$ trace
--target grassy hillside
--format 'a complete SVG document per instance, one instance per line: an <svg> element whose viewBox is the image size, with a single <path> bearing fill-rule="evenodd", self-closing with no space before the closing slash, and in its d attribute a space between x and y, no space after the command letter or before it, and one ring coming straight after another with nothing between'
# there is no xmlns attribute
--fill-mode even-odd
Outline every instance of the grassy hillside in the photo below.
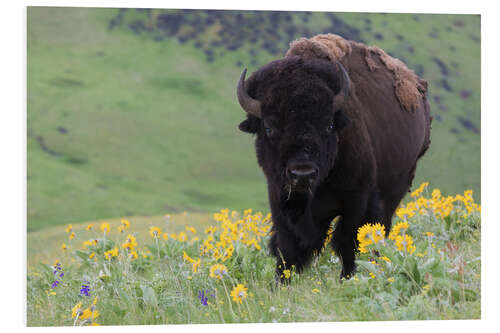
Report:
<svg viewBox="0 0 500 333"><path fill-rule="evenodd" d="M412 200L398 211L394 227L387 238L383 238L384 230L380 225L366 225L358 231L361 253L356 260L358 267L356 275L349 280L339 281L341 264L328 245L304 272L296 272L292 266L283 271L283 279L289 283L274 285L275 263L265 245L269 241L270 215L250 211L240 212L224 210L210 216L201 214L172 216L167 222L164 218L137 218L126 221L110 221L110 227L103 221L95 221L89 231L86 224L73 226L72 230L61 227L51 228L49 232L31 232L27 242L34 244L34 238L45 244L66 244L66 249L44 247L45 264L29 265L27 281L27 326L59 326L221 323L293 322L458 319L481 319L481 301L480 206L475 204L470 191L444 198L438 190L430 191L424 185L413 193ZM28 254L34 264L40 259L39 249L30 248ZM121 224L122 233L116 229Z"/></svg>
<svg viewBox="0 0 500 333"><path fill-rule="evenodd" d="M430 83L431 106L434 117L431 148L418 167L416 183L427 180L447 194L471 188L480 196L480 17L465 15L431 15L328 13L232 12L175 11L29 7L28 12L28 161L28 229L32 231L55 225L122 216L158 215L185 211L212 211L222 208L267 210L267 197L264 178L256 163L252 138L237 131L237 124L245 117L235 98L235 84L243 67L253 70L282 54L291 39L323 32L331 32L379 46L405 61Z"/></svg>

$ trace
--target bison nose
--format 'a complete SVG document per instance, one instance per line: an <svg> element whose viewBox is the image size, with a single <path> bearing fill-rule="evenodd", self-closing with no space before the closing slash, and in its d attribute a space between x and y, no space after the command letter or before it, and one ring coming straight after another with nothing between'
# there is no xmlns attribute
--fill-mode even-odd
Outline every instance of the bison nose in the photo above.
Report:
<svg viewBox="0 0 500 333"><path fill-rule="evenodd" d="M313 163L307 162L303 162L301 163L294 163L288 166L287 170L287 174L290 180L296 182L294 183L307 181L311 183L315 180L318 174L318 169Z"/></svg>

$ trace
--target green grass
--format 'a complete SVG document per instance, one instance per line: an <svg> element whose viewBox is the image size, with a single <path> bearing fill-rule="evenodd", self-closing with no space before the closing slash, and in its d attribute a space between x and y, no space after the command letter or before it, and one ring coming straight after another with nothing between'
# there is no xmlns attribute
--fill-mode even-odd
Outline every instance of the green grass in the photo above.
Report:
<svg viewBox="0 0 500 333"><path fill-rule="evenodd" d="M123 216L144 216L187 211L209 212L226 207L237 209L250 208L268 210L265 180L256 162L252 138L238 131L237 126L244 116L235 99L235 85L242 68L234 64L239 61L251 71L277 57L263 51L253 58L248 54L250 46L246 45L235 51L227 51L212 63L206 62L203 52L190 43L181 44L171 37L155 43L149 34L134 35L125 24L144 14L128 12L123 26L108 31L108 22L117 15L118 9L29 7L28 12L27 104L28 108L27 172L28 182L28 232L58 225ZM344 22L359 29L361 38L369 44L375 44L406 60L411 68L421 64L429 84L432 112L443 120L433 122L431 149L419 164L415 183L430 180L447 194L471 188L480 200L480 136L457 125L456 116L461 114L480 127L480 44L471 40L471 36L479 37L480 17L471 15L418 15L420 21L414 21L413 15L337 13ZM449 73L447 79L454 91L448 92L441 85L439 69L431 59L436 56L448 65ZM326 25L323 13L315 13L307 24L294 15L294 20L314 31ZM203 33L208 42L216 37L216 28ZM464 101L458 94L463 89L472 90L471 96ZM438 95L448 111L441 111L433 98ZM438 39L427 36L434 28L439 31ZM365 18L371 19L371 31L365 31ZM394 36L397 32L405 37L401 42ZM384 40L375 39L376 32L383 34ZM458 134L450 133L451 128L458 128ZM414 48L413 54L408 51L408 45Z"/></svg>
<svg viewBox="0 0 500 333"><path fill-rule="evenodd" d="M68 246L70 250L74 250L80 246L76 241L67 240L66 225L35 231L28 233L27 240L27 266L31 268L40 263L51 264L55 257L66 264L70 263L61 248L63 242ZM135 216L123 217L131 222L131 226L127 233L138 234L138 239L141 243L147 240L149 236L148 231L151 226L160 226L170 232L177 233L184 230L186 225L192 226L198 229L202 230L212 222L212 214L206 213L193 213L183 212L183 213L167 215L171 217L161 216ZM82 235L92 235L95 237L100 237L99 227L101 223L106 222L110 224L113 233L115 234L122 218L115 218L109 219L85 222L77 224L73 224L73 230L77 236L76 239L81 239ZM87 232L86 227L90 224L95 224L95 232Z"/></svg>
<svg viewBox="0 0 500 333"><path fill-rule="evenodd" d="M92 322L72 317L72 309L80 302L84 311L97 296L96 308L100 315L93 322L103 325L285 322L451 319L479 319L481 299L480 214L475 208L465 217L466 206L460 199L452 204L453 209L444 217L437 214L445 199L427 195L427 208L419 212L413 207L414 216L397 218L396 225L403 221L409 222L409 229L398 233L412 236L414 249L398 250L394 241L388 238L375 244L367 244L368 252L357 257L358 272L353 279L339 282L340 264L329 248L313 260L311 266L299 275L292 269L289 284L278 286L274 285L274 263L265 246L269 238L264 229L269 226L260 215L227 213L227 217L183 214L171 217L167 224L163 217L130 218L131 227L121 234L115 229L120 221L111 221L112 229L104 238L99 229L100 221L96 221L92 231L84 231L86 224L72 227L77 236L70 242L63 226L52 233L35 232L30 234L29 243L46 244L45 263L29 265L27 287L27 326L58 326L87 325ZM202 241L208 237L204 232L207 225L217 226L211 244L223 251L234 245L234 253L226 260L216 259L213 250L200 254ZM147 231L150 226L157 226L170 234L182 231L187 226L196 226L197 232L186 231L189 240L185 242L151 238ZM138 259L131 259L128 251L121 246L130 232L137 237ZM241 304L234 301L229 292L240 283L247 288L247 296ZM210 269L215 262L226 265L227 273L222 281L210 277ZM40 245L28 249L28 263L35 263L40 260ZM241 238L232 239L225 245L216 245L231 230L237 230ZM118 254L109 260L105 259L104 252L117 246ZM98 244L84 249L80 246L83 241L98 238ZM199 291L204 291L209 303L204 307L199 297ZM90 287L90 296L85 296L80 293L83 283ZM62 270L55 275L53 266L56 259L60 260ZM195 261L200 260L196 272L184 253ZM255 239L262 249L247 244L248 239ZM69 244L69 249L63 251L57 247L63 241ZM60 281L57 286L51 287L55 280ZM249 221L255 221L256 230Z"/></svg>
<svg viewBox="0 0 500 333"><path fill-rule="evenodd" d="M238 121L243 115L233 96L233 82L221 78L236 76L237 68L231 76L220 66L209 67L199 62L193 48L179 49L174 41L159 44L137 39L125 32L108 33L104 24L114 12L110 10L96 11L92 10L30 9L28 80L28 208L29 230L70 222L126 215L144 215L231 206L242 208L248 205L264 208L266 204L265 187L252 151L251 138L237 132ZM43 152L35 138L42 135L45 143L61 156L54 156ZM76 37L70 34L59 36L56 32L66 26L65 21L72 22L71 27L79 32ZM39 32L37 25L42 25L50 31ZM60 126L69 130L65 135L58 132ZM60 84L72 79L80 84Z"/></svg>

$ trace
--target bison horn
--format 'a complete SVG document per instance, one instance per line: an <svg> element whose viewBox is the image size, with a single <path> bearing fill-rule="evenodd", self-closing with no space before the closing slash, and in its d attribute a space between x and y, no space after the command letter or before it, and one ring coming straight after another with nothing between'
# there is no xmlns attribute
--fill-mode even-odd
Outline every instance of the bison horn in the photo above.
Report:
<svg viewBox="0 0 500 333"><path fill-rule="evenodd" d="M339 91L335 96L333 101L335 106L340 106L342 105L349 94L351 81L344 67L341 63L337 61L336 64L341 73L340 85L341 87Z"/></svg>
<svg viewBox="0 0 500 333"><path fill-rule="evenodd" d="M261 118L261 104L259 100L254 99L248 95L245 89L245 78L247 69L245 68L240 77L237 87L237 95L239 103L244 110L248 113L258 118Z"/></svg>

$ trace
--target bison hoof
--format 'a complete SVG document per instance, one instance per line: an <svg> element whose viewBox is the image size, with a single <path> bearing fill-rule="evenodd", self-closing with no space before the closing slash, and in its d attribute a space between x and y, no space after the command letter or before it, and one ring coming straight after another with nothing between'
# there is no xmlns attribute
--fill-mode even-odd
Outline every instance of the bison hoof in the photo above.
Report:
<svg viewBox="0 0 500 333"><path fill-rule="evenodd" d="M343 269L340 275L340 281L342 282L344 280L348 280L354 276L355 272L355 271L354 267L350 269Z"/></svg>

